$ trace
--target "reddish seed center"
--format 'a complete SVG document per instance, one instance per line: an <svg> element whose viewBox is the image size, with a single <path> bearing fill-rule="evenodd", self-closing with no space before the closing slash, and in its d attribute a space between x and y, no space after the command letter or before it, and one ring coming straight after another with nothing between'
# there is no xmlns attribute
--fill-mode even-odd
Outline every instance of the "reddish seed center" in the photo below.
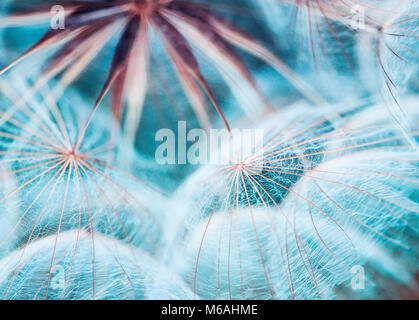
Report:
<svg viewBox="0 0 419 320"><path fill-rule="evenodd" d="M242 162L241 162L237 164L236 167L238 170L243 170L246 166L246 164Z"/></svg>
<svg viewBox="0 0 419 320"><path fill-rule="evenodd" d="M68 159L77 161L81 156L75 153L75 150L72 150L68 152L63 155Z"/></svg>
<svg viewBox="0 0 419 320"><path fill-rule="evenodd" d="M133 11L137 14L145 16L150 16L152 12L156 9L156 7L172 2L172 0L134 0L133 3Z"/></svg>
<svg viewBox="0 0 419 320"><path fill-rule="evenodd" d="M138 14L142 14L149 15L150 11L152 11L154 1L150 0L135 0L134 3L134 8L133 10Z"/></svg>

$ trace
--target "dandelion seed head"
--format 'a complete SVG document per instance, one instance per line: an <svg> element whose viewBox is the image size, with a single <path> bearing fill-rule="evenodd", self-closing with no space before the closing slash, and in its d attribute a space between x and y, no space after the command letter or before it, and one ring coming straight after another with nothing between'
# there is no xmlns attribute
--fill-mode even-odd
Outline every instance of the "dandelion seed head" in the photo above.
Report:
<svg viewBox="0 0 419 320"><path fill-rule="evenodd" d="M11 227L2 235L1 246L24 247L36 239L69 230L83 228L92 233L99 232L119 239L147 250L153 254L157 252L161 229L158 217L161 212L155 203L163 203L163 197L146 183L118 166L116 162L118 146L122 145L110 127L102 125L113 122L109 116L98 114L95 122L86 127L86 121L90 114L90 110L76 93L66 101L57 104L53 97L53 90L48 90L40 97L22 105L6 118L5 114L11 109L6 108L2 114L5 121L1 133L1 161L9 166L8 174L17 181L15 187L3 185L1 203L5 205L18 202L17 210L7 210L0 218Z"/></svg>
<svg viewBox="0 0 419 320"><path fill-rule="evenodd" d="M277 299L336 298L339 287L350 287L351 268L358 265L380 272L392 274L397 281L407 281L413 276L396 276L404 262L402 257L390 265L378 265L374 257L389 257L394 251L403 252L402 256L414 264L415 258L409 255L411 239L417 237L418 230L414 224L419 208L416 193L418 181L416 153L405 143L403 137L386 113L376 116L382 106L366 104L340 112L327 112L309 109L304 113L300 107L297 115L291 108L266 121L263 146L256 146L243 167L243 161L230 165L209 166L199 169L178 191L173 199L187 199L186 205L178 210L185 213L180 224L171 259L178 261L179 271L196 294L208 299L221 298L272 298ZM367 296L375 290L373 285L361 294ZM412 119L418 119L411 103ZM246 168L250 163L253 168L251 173Z"/></svg>
<svg viewBox="0 0 419 320"><path fill-rule="evenodd" d="M96 234L94 242L91 235L85 230L74 230L61 233L57 243L54 236L45 237L30 244L25 254L21 249L0 260L2 272L0 276L0 295L5 299L49 299L58 300L65 299L80 300L103 299L151 299L158 294L160 298L173 299L184 299L191 298L192 294L180 280L173 276L146 253L131 247L107 236ZM50 267L53 247L56 247L53 268Z"/></svg>
<svg viewBox="0 0 419 320"><path fill-rule="evenodd" d="M121 121L126 110L124 125L128 141L135 142L135 135L140 122L148 86L150 59L150 46L149 35L153 29L162 43L186 95L201 125L208 129L210 120L206 107L207 99L211 102L228 130L229 126L222 107L202 70L193 46L197 47L211 62L230 86L244 81L266 109L270 109L269 104L253 78L252 74L235 48L239 48L262 60L275 69L308 99L316 103L324 101L310 87L279 59L263 46L228 22L202 3L190 1L120 1L101 3L82 1L77 3L61 1L65 8L66 29L47 31L40 40L19 57L0 70L0 74L5 73L24 59L60 41L61 47L46 62L36 87L60 74L61 81L66 85L72 83L99 53L111 38L117 38L118 42L114 50L107 77L94 105L96 110L108 92L112 91L111 111L117 120ZM45 9L35 5L27 7L28 11L10 16L5 22L5 26L15 25L39 15L45 14Z"/></svg>
<svg viewBox="0 0 419 320"><path fill-rule="evenodd" d="M335 1L323 0L285 1L270 0L257 2L272 21L277 33L279 45L283 42L289 45L291 36L296 35L300 40L292 44L289 48L297 58L293 63L301 63L300 72L310 78L313 86L319 89L329 101L342 101L348 98L370 95L381 97L385 107L408 138L415 126L406 115L400 100L406 89L406 84L418 61L417 20L418 2L409 0L399 1L388 0L382 1ZM276 23L277 14L285 17L288 23ZM349 94L341 95L342 90ZM410 140L413 147L417 144ZM335 90L330 89L335 86Z"/></svg>

